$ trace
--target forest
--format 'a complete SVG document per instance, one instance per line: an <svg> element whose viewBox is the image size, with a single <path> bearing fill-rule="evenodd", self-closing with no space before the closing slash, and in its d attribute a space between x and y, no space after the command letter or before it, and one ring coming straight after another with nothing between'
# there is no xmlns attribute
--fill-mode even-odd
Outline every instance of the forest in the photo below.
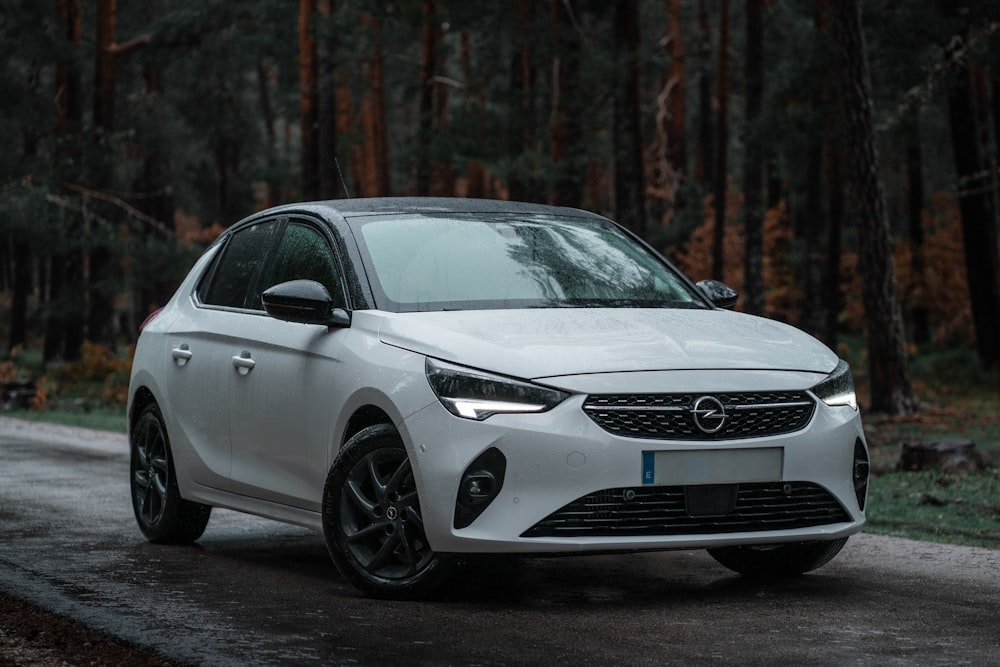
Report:
<svg viewBox="0 0 1000 667"><path fill-rule="evenodd" d="M0 332L7 357L32 348L49 364L72 362L96 347L118 351L133 343L142 319L167 300L197 255L225 228L255 210L290 201L352 197L430 195L511 199L579 207L608 215L647 240L695 280L718 277L740 291L739 309L793 323L835 348L847 336L865 340L871 409L903 415L918 409L906 362L918 345L970 346L984 369L1000 368L1000 166L1000 6L993 0L745 0L508 0L500 3L469 0L0 0L0 293Z"/></svg>

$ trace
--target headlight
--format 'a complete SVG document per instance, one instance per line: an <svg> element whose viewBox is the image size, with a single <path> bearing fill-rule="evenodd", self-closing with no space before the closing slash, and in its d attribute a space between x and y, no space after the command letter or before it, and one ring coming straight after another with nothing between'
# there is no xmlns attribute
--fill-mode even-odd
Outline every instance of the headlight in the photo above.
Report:
<svg viewBox="0 0 1000 667"><path fill-rule="evenodd" d="M569 395L563 392L508 378L450 364L428 358L425 364L426 376L432 389L446 409L457 416L470 419L483 420L497 413L522 413L545 412L561 402Z"/></svg>
<svg viewBox="0 0 1000 667"><path fill-rule="evenodd" d="M813 393L829 406L850 406L857 411L858 407L853 378L849 366L844 360L840 360L837 366L827 378L812 388Z"/></svg>

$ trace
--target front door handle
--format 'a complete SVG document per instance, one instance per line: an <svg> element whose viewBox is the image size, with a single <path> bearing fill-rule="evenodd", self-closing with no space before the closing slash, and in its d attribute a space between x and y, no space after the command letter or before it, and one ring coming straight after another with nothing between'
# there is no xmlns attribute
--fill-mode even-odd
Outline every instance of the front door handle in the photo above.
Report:
<svg viewBox="0 0 1000 667"><path fill-rule="evenodd" d="M243 351L240 355L232 357L232 361L233 365L241 375L246 375L255 367L255 362L251 357L251 353L248 351Z"/></svg>
<svg viewBox="0 0 1000 667"><path fill-rule="evenodd" d="M193 353L191 352L187 343L183 343L178 347L172 349L171 354L177 366L182 367L193 357Z"/></svg>

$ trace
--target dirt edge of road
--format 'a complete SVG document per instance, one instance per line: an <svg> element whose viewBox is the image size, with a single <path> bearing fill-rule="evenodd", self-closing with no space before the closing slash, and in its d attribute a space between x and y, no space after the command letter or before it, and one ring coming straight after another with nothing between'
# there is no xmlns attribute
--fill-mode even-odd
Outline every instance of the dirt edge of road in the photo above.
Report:
<svg viewBox="0 0 1000 667"><path fill-rule="evenodd" d="M135 647L91 629L83 624L40 610L22 601L0 592L0 665L64 666L119 665L134 667L175 667L178 663L169 661L148 650Z"/></svg>

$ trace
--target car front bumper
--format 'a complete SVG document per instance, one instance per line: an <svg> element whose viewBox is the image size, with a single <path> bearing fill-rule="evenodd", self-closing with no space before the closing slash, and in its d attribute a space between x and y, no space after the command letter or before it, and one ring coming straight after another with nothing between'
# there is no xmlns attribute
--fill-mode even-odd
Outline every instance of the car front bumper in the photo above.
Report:
<svg viewBox="0 0 1000 667"><path fill-rule="evenodd" d="M456 418L435 402L398 425L409 450L420 494L425 531L432 549L443 552L532 553L676 549L837 539L859 531L866 520L854 484L856 447L866 448L859 413L850 407L829 407L820 402L806 428L794 433L764 438L718 441L670 441L619 437L606 432L589 419L582 408L585 396L576 394L546 414L498 415L482 422ZM782 516L808 510L815 497L822 496L826 505L839 507L829 520L781 521L755 520L745 523L712 516L713 509L694 510L694 522L684 507L683 495L696 487L725 495L729 490L749 493L766 488L776 497L788 496ZM492 447L501 452L506 463L500 492L466 528L455 528L456 502L463 476L476 458ZM663 510L679 492L681 512ZM766 498L750 509L751 515L770 505ZM656 479L649 478L649 461L656 461ZM798 494L807 487L811 491L799 500ZM637 524L625 516L643 516ZM645 510L634 503L651 501ZM564 529L566 517L575 529Z"/></svg>

